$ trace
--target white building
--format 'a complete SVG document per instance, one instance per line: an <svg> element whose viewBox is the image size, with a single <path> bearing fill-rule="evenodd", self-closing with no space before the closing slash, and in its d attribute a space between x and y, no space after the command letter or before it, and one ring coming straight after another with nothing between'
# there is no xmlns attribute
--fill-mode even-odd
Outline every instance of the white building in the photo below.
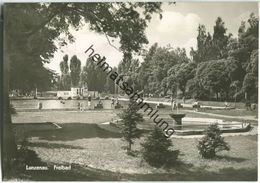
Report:
<svg viewBox="0 0 260 183"><path fill-rule="evenodd" d="M79 99L86 98L88 95L88 89L85 87L82 88L78 87L72 87L70 91L57 91L57 98L60 99Z"/></svg>

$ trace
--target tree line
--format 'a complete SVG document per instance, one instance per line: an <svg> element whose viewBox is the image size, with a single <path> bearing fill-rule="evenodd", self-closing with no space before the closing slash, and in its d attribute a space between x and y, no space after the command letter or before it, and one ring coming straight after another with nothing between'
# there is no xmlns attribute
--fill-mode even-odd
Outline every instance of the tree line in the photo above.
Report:
<svg viewBox="0 0 260 183"><path fill-rule="evenodd" d="M205 25L198 25L197 45L197 49L191 48L190 57L188 57L185 48L172 48L171 46L161 47L156 43L149 48L143 55L143 63L131 57L124 57L115 70L136 90L149 94L160 96L172 95L176 97L194 98L208 100L241 100L245 98L249 100L257 101L258 85L258 21L255 15L252 13L247 21L249 26L246 26L246 22L242 21L238 31L238 37L234 38L232 34L227 32L224 21L219 16L216 20L214 27L213 35L206 31ZM93 90L108 93L115 93L115 84L106 75L102 70L95 66L89 58L86 62L86 64L81 70L80 63L76 56L71 57L70 68L68 65L68 56L65 55L60 65L61 73L59 84L59 89L68 90L72 86L88 86L89 90ZM119 93L124 94L120 89Z"/></svg>
<svg viewBox="0 0 260 183"><path fill-rule="evenodd" d="M130 77L135 89L144 91L144 93L150 93L162 96L173 95L176 97L181 97L202 99L233 100L240 100L245 98L257 102L258 86L258 21L256 16L252 13L247 21L249 26L246 26L246 22L242 21L238 31L238 37L234 38L231 33L228 33L223 20L219 16L215 22L213 34L207 33L204 25L198 25L197 45L197 49L191 48L190 54L190 58L186 55L186 50L180 48L174 49L170 46L164 47L160 47L156 42L144 55L144 61L140 64L138 60L123 60L118 67L119 73L124 73L124 75Z"/></svg>
<svg viewBox="0 0 260 183"><path fill-rule="evenodd" d="M85 66L81 67L81 62L77 57L76 55L72 56L70 60L70 64L68 61L69 59L68 54L64 55L63 59L60 63L60 68L61 74L58 78L58 82L56 84L56 88L60 90L70 90L72 86L73 87L86 87L91 91L96 91L110 93L115 93L115 83L108 77L107 77L106 73L99 69L93 62L91 58L87 59Z"/></svg>
<svg viewBox="0 0 260 183"><path fill-rule="evenodd" d="M190 57L188 57L185 49L181 48L172 48L171 46L161 47L156 43L143 53L143 62L132 58L128 51L127 46L123 47L127 51L124 51L124 56L118 67L114 67L134 88L147 94L151 94L160 96L173 95L177 97L195 98L207 100L211 99L232 100L240 100L246 97L251 99L257 102L258 80L258 22L255 15L251 14L247 22L243 21L238 29L238 37L234 38L226 29L224 21L218 17L213 28L213 33L211 34L206 31L206 27L202 24L198 26L197 44L197 48L191 48ZM58 36L58 30L49 29L44 27L40 35L36 32L26 41L21 37L16 38L19 46L21 42L29 42L26 46L28 49L24 51L23 47L18 47L20 56L17 54L9 55L8 60L10 60L10 81L9 89L19 89L25 91L31 91L37 88L42 91L51 89L68 90L73 86L88 86L89 90L93 90L108 93L115 93L117 89L123 94L115 85L112 81L88 59L83 69L79 59L74 55L70 60L70 66L68 62L68 56L65 55L60 65L61 75L59 76L52 71L43 66L58 48L54 45L52 40ZM53 22L61 29L63 28L70 42L74 41L67 29L62 23ZM39 20L44 19L37 16L37 12L34 12L28 9L22 17L27 18L30 14L34 14ZM60 39L59 46L66 45L67 41ZM46 8L63 8L55 4ZM21 29L25 29L24 25L16 25ZM79 20L74 20L76 28ZM29 47L36 44L39 45L36 47ZM45 39L47 35L51 39Z"/></svg>

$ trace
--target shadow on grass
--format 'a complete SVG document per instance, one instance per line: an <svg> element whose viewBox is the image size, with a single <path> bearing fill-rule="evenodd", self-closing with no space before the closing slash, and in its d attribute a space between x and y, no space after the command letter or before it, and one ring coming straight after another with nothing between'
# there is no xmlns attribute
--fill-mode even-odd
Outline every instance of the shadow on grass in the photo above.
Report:
<svg viewBox="0 0 260 183"><path fill-rule="evenodd" d="M80 146L76 146L63 144L54 143L40 142L28 142L27 145L29 147L38 147L53 148L61 148L76 149L84 149L84 148Z"/></svg>
<svg viewBox="0 0 260 183"><path fill-rule="evenodd" d="M11 174L5 177L4 180L14 180L33 181L113 181L120 180L121 175L117 173L109 171L102 170L90 168L90 167L83 167L79 165L75 164L71 164L71 170L67 171L63 171L59 170L59 171L53 169L54 164L48 164L48 170L42 171L27 171L23 170L17 171L17 170ZM58 165L60 164L56 164L54 165Z"/></svg>
<svg viewBox="0 0 260 183"><path fill-rule="evenodd" d="M218 160L222 160L222 159L227 161L238 162L238 163L248 160L244 158L235 157L225 156L216 156L215 160L216 159Z"/></svg>
<svg viewBox="0 0 260 183"><path fill-rule="evenodd" d="M91 168L86 166L83 167L79 165L75 164L71 165L72 169L69 171L57 171L53 170L53 165L50 164L48 165L49 169L48 171L23 171L17 172L12 176L6 177L6 180L18 180L51 181L116 181L120 180L139 181L257 181L257 168L253 169L240 169L228 168L222 169L218 172L213 172L207 171L206 167L194 169L191 172L192 165L179 162L175 165L176 173L163 173L141 174L129 174Z"/></svg>
<svg viewBox="0 0 260 183"><path fill-rule="evenodd" d="M59 125L63 128L59 129L43 130L35 130L26 132L26 136L29 137L39 137L40 139L49 140L59 140L64 141L80 139L87 138L97 138L95 137L102 138L121 138L121 135L119 131L117 132L113 132L108 129L107 131L105 127L100 128L97 124L93 124L73 123L64 123L66 124L61 124ZM108 124L108 128L110 128L109 126Z"/></svg>
<svg viewBox="0 0 260 183"><path fill-rule="evenodd" d="M191 171L188 167L183 167L185 168L181 168L179 172L173 173L164 173L156 174L158 173L148 174L136 174L130 179L133 181L141 181L139 180L146 181L256 181L257 179L257 168L255 169L239 169L229 168L223 169L218 172L212 172L208 171L204 168ZM184 165L187 166L189 165Z"/></svg>

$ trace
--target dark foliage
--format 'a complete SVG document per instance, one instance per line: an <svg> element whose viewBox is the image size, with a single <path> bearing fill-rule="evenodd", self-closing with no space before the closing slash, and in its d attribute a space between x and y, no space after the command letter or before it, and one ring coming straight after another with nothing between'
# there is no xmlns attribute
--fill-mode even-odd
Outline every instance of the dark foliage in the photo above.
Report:
<svg viewBox="0 0 260 183"><path fill-rule="evenodd" d="M173 146L170 139L166 138L161 129L157 127L154 128L154 129L142 145L143 148L142 155L143 158L148 164L157 168L164 166L165 167L170 167L175 165L179 154L179 150L171 150L169 149Z"/></svg>
<svg viewBox="0 0 260 183"><path fill-rule="evenodd" d="M201 156L204 158L213 158L215 157L217 152L225 150L230 150L230 146L225 142L223 137L221 136L221 132L217 125L218 124L213 124L209 126L204 137L200 140L198 145L197 147Z"/></svg>
<svg viewBox="0 0 260 183"><path fill-rule="evenodd" d="M132 99L130 97L130 102L127 109L123 111L124 112L120 114L120 118L122 119L122 131L123 139L128 142L128 151L131 151L131 145L134 144L134 139L139 138L141 133L139 129L137 128L137 124L143 121L143 117L142 114L138 113L139 108L140 109L136 102Z"/></svg>

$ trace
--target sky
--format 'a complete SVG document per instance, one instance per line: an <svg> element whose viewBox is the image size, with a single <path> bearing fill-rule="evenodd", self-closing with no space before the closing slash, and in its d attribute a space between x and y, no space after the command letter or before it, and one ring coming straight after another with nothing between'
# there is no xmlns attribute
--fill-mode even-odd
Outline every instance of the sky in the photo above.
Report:
<svg viewBox="0 0 260 183"><path fill-rule="evenodd" d="M230 3L226 2L217 3L209 2L205 3L197 2L177 2L176 5L165 3L162 6L162 13L163 17L160 21L159 15L154 15L146 30L146 34L149 42L149 44L144 46L147 49L156 42L157 42L159 46L165 46L170 45L175 48L180 47L185 48L188 56L191 47L196 48L196 41L198 25L203 23L206 27L206 31L212 33L215 20L220 16L224 22L228 33L232 33L234 37L237 37L237 32L242 20L247 21L249 17L250 13L254 12L258 17L258 4L254 2L234 2ZM88 25L85 25L78 31L71 29L71 31L76 40L74 43L62 47L55 52L54 56L50 61L50 63L44 66L58 73L60 73L59 65L64 55L68 53L69 59L75 54L81 61L82 66L84 66L88 57L84 52L92 45L96 53L106 57L106 61L111 66L117 66L122 59L122 53L116 49L109 45L105 35L99 34L89 31ZM114 44L119 47L119 45L115 42ZM143 59L139 57L141 63Z"/></svg>

